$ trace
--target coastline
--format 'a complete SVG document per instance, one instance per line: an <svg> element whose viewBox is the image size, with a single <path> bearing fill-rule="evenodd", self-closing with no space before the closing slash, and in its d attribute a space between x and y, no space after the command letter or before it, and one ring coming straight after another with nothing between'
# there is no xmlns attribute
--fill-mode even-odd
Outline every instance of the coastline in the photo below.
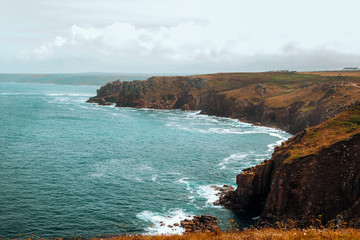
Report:
<svg viewBox="0 0 360 240"><path fill-rule="evenodd" d="M293 134L300 133L276 148L274 153L275 159L266 160L259 165L246 169L236 177L238 187L234 192L229 191L222 204L231 209L238 210L250 213L257 207L257 214L261 214L258 222L262 225L274 225L277 214L275 210L270 211L272 206L276 207L276 200L273 204L266 207L267 212L263 212L261 205L268 201L268 194L278 200L281 188L275 188L270 184L275 176L281 176L281 170L282 163L287 157L286 146L293 142L301 141L308 128L320 124L346 110L360 98L360 92L355 81L360 82L359 78L353 78L353 82L347 82L340 78L333 77L334 82L327 81L323 82L316 80L312 82L292 82L290 79L284 91L275 85L266 85L266 81L260 84L259 83L243 85L239 88L228 89L222 92L219 86L225 78L219 78L215 81L210 78L204 78L200 75L191 77L154 77L144 81L128 82L111 82L97 90L97 96L90 98L88 102L101 104L116 103L117 107L141 107L160 109L201 110L200 114L211 116L226 117L257 126L274 127ZM302 74L270 74L271 76L286 77L294 77L303 78ZM280 201L288 201L286 197L280 197ZM311 210L315 214L322 214L322 212ZM213 86L217 86L219 90L215 91ZM309 224L306 219L303 224ZM281 217L282 222L287 218ZM314 219L314 215L307 218ZM297 165L294 169L300 169ZM336 194L332 192L328 194Z"/></svg>

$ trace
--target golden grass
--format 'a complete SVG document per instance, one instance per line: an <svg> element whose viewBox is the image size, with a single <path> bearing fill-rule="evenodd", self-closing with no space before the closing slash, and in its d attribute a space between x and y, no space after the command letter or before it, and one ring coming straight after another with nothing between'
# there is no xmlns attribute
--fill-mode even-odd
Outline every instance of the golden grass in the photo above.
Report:
<svg viewBox="0 0 360 240"><path fill-rule="evenodd" d="M321 72L299 72L299 74L308 74L312 75L327 76L339 76L340 73L340 76L347 76L356 77L360 77L360 71L323 71Z"/></svg>
<svg viewBox="0 0 360 240"><path fill-rule="evenodd" d="M243 231L237 232L229 232L207 233L196 233L180 235L176 235L166 236L167 235L151 236L136 235L126 236L118 236L106 238L113 240L230 240L234 239L259 240L268 240L272 239L277 240L277 239L282 240L306 240L304 239L313 240L321 240L325 239L344 240L360 239L360 230L356 229L297 229L285 230L277 229L268 228L264 229L251 229ZM94 238L91 240L97 240L100 238Z"/></svg>
<svg viewBox="0 0 360 240"><path fill-rule="evenodd" d="M360 106L351 106L349 110L345 111L334 117L314 127L308 128L305 133L300 142L296 143L292 143L288 146L287 150L290 156L283 162L288 163L297 158L307 156L314 153L318 152L321 148L325 147L325 148L339 141L346 139L351 136L360 133Z"/></svg>

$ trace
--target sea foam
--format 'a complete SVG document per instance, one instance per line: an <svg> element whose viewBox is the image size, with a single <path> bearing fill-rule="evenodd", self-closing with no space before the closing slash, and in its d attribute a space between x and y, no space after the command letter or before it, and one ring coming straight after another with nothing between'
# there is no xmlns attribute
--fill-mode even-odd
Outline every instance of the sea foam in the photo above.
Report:
<svg viewBox="0 0 360 240"><path fill-rule="evenodd" d="M138 218L144 221L153 223L152 225L146 228L147 233L151 235L160 234L165 234L169 235L174 234L181 234L185 232L185 229L180 226L180 222L185 219L192 219L193 215L185 212L181 209L175 209L169 211L166 213L161 213L149 211L144 211L137 214ZM174 224L179 224L178 226L174 226ZM173 227L169 227L170 224Z"/></svg>

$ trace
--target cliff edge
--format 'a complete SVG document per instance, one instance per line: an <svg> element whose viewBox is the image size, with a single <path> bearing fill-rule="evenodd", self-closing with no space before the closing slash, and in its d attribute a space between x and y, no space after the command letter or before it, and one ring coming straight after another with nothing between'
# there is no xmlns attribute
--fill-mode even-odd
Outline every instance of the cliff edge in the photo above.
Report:
<svg viewBox="0 0 360 240"><path fill-rule="evenodd" d="M232 209L260 216L258 223L261 226L274 226L278 224L304 227L316 224L327 225L346 225L359 228L360 224L360 81L360 76L347 76L343 71L341 76L331 76L315 74L307 74L271 72L267 73L225 73L180 77L153 77L143 81L123 82L117 81L106 84L97 91L97 96L90 98L87 102L105 105L115 103L117 107L126 107L168 109L199 110L204 114L235 118L244 121L277 127L296 135L281 146L276 147L271 159L251 168L246 169L237 176L237 189L222 196L218 203Z"/></svg>
<svg viewBox="0 0 360 240"><path fill-rule="evenodd" d="M355 103L345 111L315 127L308 128L290 139L281 146L276 147L271 159L253 167L244 170L241 174L237 175L237 190L229 192L221 198L218 204L222 204L232 209L261 216L258 222L259 226L276 226L276 224L304 227L319 225L328 226L332 225L345 226L360 228L360 103Z"/></svg>
<svg viewBox="0 0 360 240"><path fill-rule="evenodd" d="M105 105L114 104L118 107L195 110L201 110L203 114L234 118L240 120L268 126L277 127L293 134L300 132L308 126L314 126L335 115L342 111L353 102L360 100L360 76L323 76L307 74L289 73L268 72L266 73L224 73L204 75L163 77L152 77L147 80L127 82L115 81L102 86L97 92L97 96L90 98L87 102Z"/></svg>

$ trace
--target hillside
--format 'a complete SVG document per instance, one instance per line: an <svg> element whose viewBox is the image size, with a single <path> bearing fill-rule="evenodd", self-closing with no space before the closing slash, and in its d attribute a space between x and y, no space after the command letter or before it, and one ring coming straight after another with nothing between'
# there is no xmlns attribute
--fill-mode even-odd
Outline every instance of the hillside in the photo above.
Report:
<svg viewBox="0 0 360 240"><path fill-rule="evenodd" d="M332 226L347 226L360 228L360 213L359 209L360 197L360 102L350 106L347 110L315 127L308 128L287 141L280 146L276 147L271 159L251 168L245 169L237 177L237 183L238 187L234 192L230 192L221 198L220 203L232 209L261 216L258 222L259 226L276 226L277 224L290 226L305 227L317 225Z"/></svg>
<svg viewBox="0 0 360 240"><path fill-rule="evenodd" d="M268 72L264 73L223 73L182 77L152 77L144 81L123 82L117 81L109 83L99 89L96 96L87 101L102 104L109 104L114 103L119 107L129 107L167 109L179 108L185 110L201 110L204 114L235 118L244 121L277 127L294 134L300 132L308 126L314 126L335 115L343 110L353 102L360 100L360 76L347 76L345 71L342 76L324 76L313 74L304 74L284 72Z"/></svg>

